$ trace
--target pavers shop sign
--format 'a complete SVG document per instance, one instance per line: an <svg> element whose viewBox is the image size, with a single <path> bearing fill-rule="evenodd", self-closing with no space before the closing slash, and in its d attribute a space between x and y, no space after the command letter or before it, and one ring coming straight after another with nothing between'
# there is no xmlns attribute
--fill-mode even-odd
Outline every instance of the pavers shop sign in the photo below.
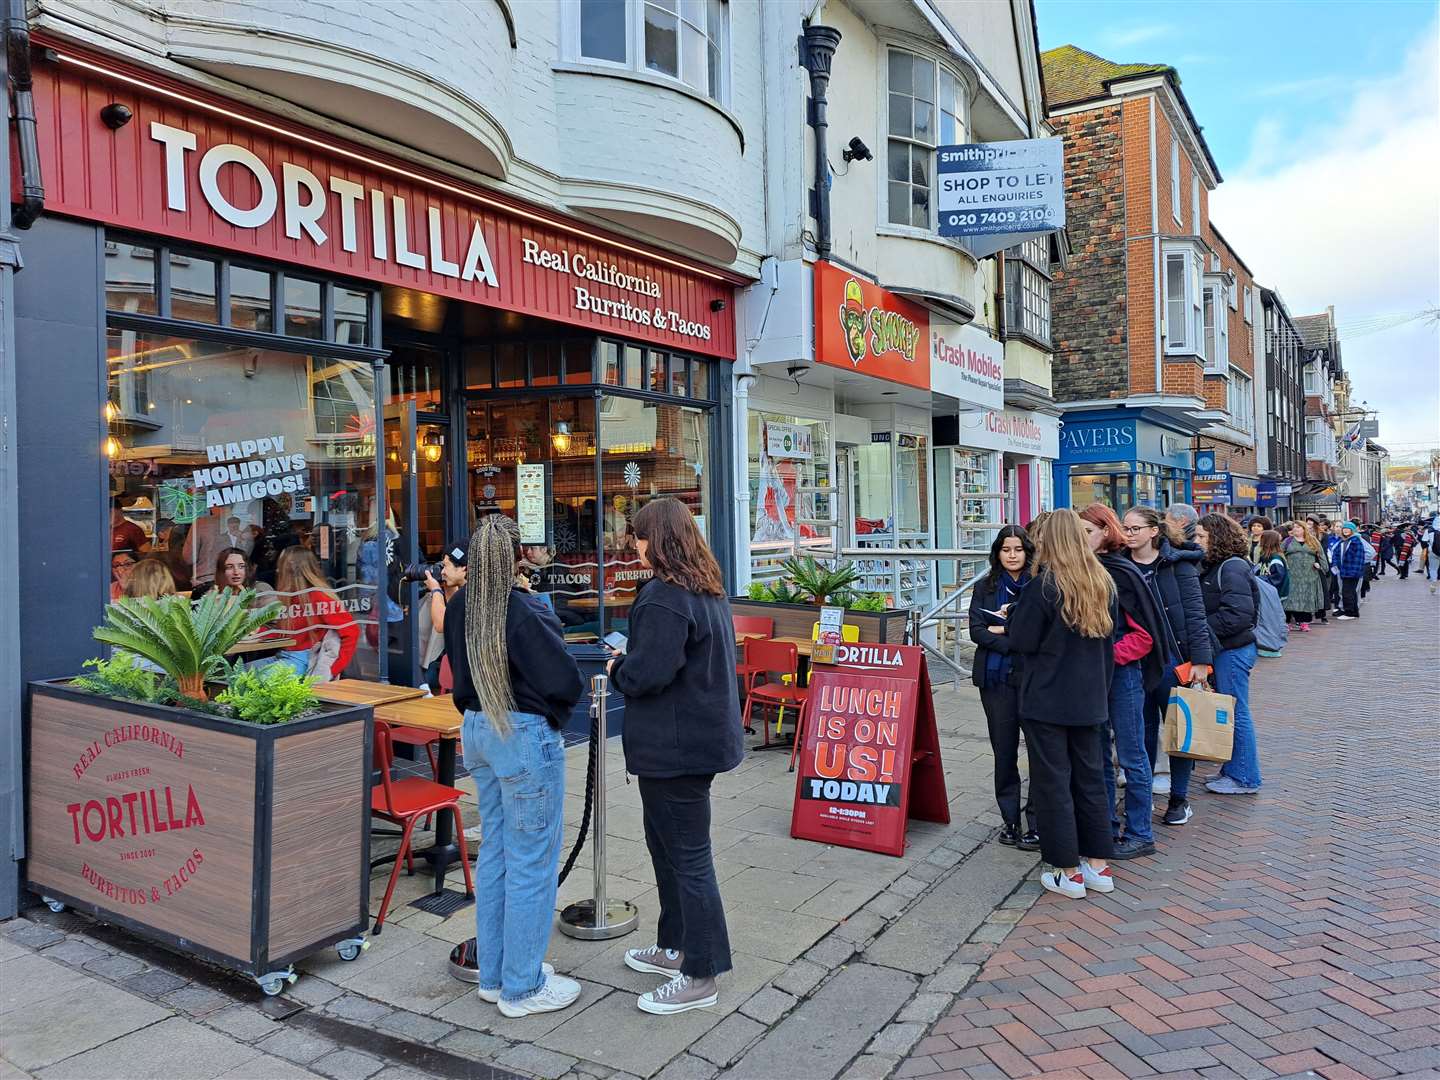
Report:
<svg viewBox="0 0 1440 1080"><path fill-rule="evenodd" d="M370 281L388 283L721 357L734 357L733 277L633 245L492 192L290 123L255 113L106 59L92 66L38 63L35 94L42 173L48 178L46 210ZM132 109L133 120L113 132L100 117L110 102Z"/></svg>
<svg viewBox="0 0 1440 1080"><path fill-rule="evenodd" d="M1063 176L1063 142L1059 137L994 143L939 146L936 166L938 229L940 236L968 238L971 251L980 258L1019 243L1037 233L1047 233L1065 227Z"/></svg>

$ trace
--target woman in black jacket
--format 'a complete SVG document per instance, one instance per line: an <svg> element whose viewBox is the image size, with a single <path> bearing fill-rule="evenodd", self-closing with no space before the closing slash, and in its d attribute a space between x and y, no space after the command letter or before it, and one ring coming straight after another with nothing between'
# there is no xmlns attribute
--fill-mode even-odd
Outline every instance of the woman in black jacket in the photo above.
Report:
<svg viewBox="0 0 1440 1080"><path fill-rule="evenodd" d="M1109 893L1114 887L1108 862L1113 843L1102 765L1103 731L1108 718L1108 695L1114 667L1113 631L1118 615L1113 582L1087 547L1077 514L1064 508L1049 515L1036 553L1036 576L1011 610L1007 628L1012 653L1023 657L1019 704L1031 768L1031 792L1037 806L1041 851L1051 868L1041 873L1041 883L1047 890L1072 898L1085 897L1087 889Z"/></svg>
<svg viewBox="0 0 1440 1080"><path fill-rule="evenodd" d="M969 633L977 648L972 669L972 681L979 689L994 757L994 783L996 800L1004 823L997 842L1030 851L1040 848L1032 800L1027 799L1023 810L1027 825L1023 836L1020 831L1021 803L1021 779L1018 768L1020 729L1018 705L1019 674L1012 662L1010 641L1006 632L1007 611L1030 580L1029 570L1035 548L1024 528L1011 525L999 530L990 550L990 571L973 589L969 610Z"/></svg>
<svg viewBox="0 0 1440 1080"><path fill-rule="evenodd" d="M1259 790L1262 781L1254 722L1249 703L1250 674L1258 657L1254 631L1257 615L1256 594L1257 588L1246 555L1246 541L1238 525L1225 515L1209 514L1201 518L1196 531L1197 541L1206 554L1201 582L1209 626L1217 648L1214 671L1216 690L1235 697L1235 709L1232 757L1221 769L1219 775L1205 784L1208 790L1221 794L1248 794Z"/></svg>
<svg viewBox="0 0 1440 1080"><path fill-rule="evenodd" d="M1203 682L1210 676L1213 654L1200 581L1200 569L1205 553L1170 527L1152 507L1134 507L1126 513L1123 524L1129 558L1157 594L1175 642L1174 663L1191 665L1191 682ZM1174 666L1167 666L1163 680L1145 695L1145 744L1151 762L1158 757L1158 736L1171 691L1179 682ZM1165 825L1182 826L1192 818L1192 811L1188 799L1188 786L1193 770L1193 758L1170 758L1169 802L1162 820Z"/></svg>
<svg viewBox="0 0 1440 1080"><path fill-rule="evenodd" d="M710 788L715 774L736 768L744 754L736 681L734 625L718 566L684 503L668 497L651 500L635 516L632 523L639 559L655 576L642 588L631 610L627 651L607 664L614 687L627 699L623 741L628 771L639 778L646 839L654 867L660 906L656 945L625 952L625 963L634 970L666 976L669 981L637 999L640 1010L664 1015L714 1005L719 1000L714 977L732 968L727 928L713 861L710 837Z"/></svg>

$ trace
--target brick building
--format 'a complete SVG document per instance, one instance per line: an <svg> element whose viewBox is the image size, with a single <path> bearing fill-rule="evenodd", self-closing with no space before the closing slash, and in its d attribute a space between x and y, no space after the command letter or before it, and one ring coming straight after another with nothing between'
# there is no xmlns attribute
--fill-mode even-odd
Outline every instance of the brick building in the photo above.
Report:
<svg viewBox="0 0 1440 1080"><path fill-rule="evenodd" d="M1332 308L1318 315L1296 317L1294 324L1300 336L1303 363L1304 415L1306 478L1305 490L1296 495L1294 502L1296 510L1311 513L1326 513L1335 518L1344 510L1338 486L1338 440L1334 429L1336 413L1336 384L1345 378Z"/></svg>
<svg viewBox="0 0 1440 1080"><path fill-rule="evenodd" d="M1096 500L1122 506L1198 500L1242 509L1257 502L1254 385L1259 298L1249 269L1209 221L1208 196L1222 178L1171 66L1150 64L1117 64L1071 45L1042 54L1050 122L1066 143L1067 219L1073 254L1054 280L1054 394L1065 415L1056 480L1057 503L1081 506ZM1213 462L1196 495L1193 451L1213 451Z"/></svg>

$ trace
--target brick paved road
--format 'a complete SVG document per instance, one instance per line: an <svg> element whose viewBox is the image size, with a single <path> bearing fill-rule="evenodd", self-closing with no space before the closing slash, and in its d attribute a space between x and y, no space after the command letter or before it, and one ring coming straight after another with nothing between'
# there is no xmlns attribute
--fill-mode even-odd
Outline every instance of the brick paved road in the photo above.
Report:
<svg viewBox="0 0 1440 1080"><path fill-rule="evenodd" d="M1332 1080L1354 1077L1440 1076L1440 725L1440 605L1421 578L1402 583L1388 576L1373 588L1360 620L1293 635L1282 660L1262 660L1253 681L1265 788L1254 798L1191 794L1197 815L1185 828L1159 828L1160 855L1116 866L1117 892L1077 902L1046 895L1004 940L975 981L895 1074L902 1077L1023 1077L1058 1073L1091 1077L1320 1075Z"/></svg>

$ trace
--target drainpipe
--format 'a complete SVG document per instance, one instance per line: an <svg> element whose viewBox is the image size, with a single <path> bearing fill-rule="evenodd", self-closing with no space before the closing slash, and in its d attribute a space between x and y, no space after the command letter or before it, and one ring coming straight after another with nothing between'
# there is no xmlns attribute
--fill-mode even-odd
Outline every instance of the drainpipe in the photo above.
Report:
<svg viewBox="0 0 1440 1080"><path fill-rule="evenodd" d="M805 28L800 45L801 64L809 71L811 94L808 122L814 131L815 183L812 210L817 223L815 248L819 259L828 259L832 248L828 161L826 139L828 124L826 117L827 91L833 56L841 38L839 30L829 26L810 25Z"/></svg>
<svg viewBox="0 0 1440 1080"><path fill-rule="evenodd" d="M23 197L12 213L12 222L15 228L28 229L43 211L45 195L40 173L37 127L33 101L29 26L25 0L8 0L6 42L10 81L13 91L13 114L17 136Z"/></svg>

